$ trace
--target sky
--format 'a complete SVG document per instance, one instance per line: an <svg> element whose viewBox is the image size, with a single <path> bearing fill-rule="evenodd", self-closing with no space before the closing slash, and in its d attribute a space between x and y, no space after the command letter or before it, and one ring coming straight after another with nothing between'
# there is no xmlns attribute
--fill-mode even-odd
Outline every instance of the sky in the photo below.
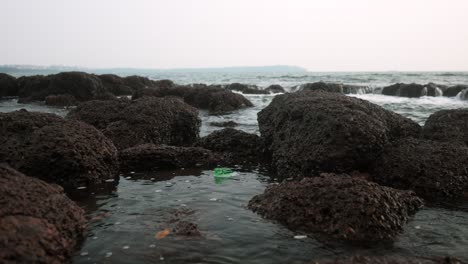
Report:
<svg viewBox="0 0 468 264"><path fill-rule="evenodd" d="M93 68L125 67L134 68L193 68L239 66L285 65L301 66L311 71L468 71L468 0L288 0L284 1L268 0L0 0L0 64L56 65L77 66Z"/></svg>

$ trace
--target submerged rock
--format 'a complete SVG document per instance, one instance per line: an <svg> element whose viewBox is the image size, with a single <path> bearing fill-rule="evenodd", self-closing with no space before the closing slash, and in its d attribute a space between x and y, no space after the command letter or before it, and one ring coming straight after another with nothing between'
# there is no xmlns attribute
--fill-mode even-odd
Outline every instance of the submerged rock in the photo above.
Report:
<svg viewBox="0 0 468 264"><path fill-rule="evenodd" d="M239 124L233 121L225 121L223 122L210 122L211 127L212 126L219 127L235 127L239 125Z"/></svg>
<svg viewBox="0 0 468 264"><path fill-rule="evenodd" d="M393 189L369 182L364 179L351 177L347 175L323 174L316 177L308 178L295 182L288 182L277 185L269 185L263 194L258 195L250 200L248 207L268 219L276 220L284 224L291 229L328 235L343 240L366 242L393 241L401 231L411 215L415 213L422 205L422 200L415 196L413 192Z"/></svg>
<svg viewBox="0 0 468 264"><path fill-rule="evenodd" d="M1 73L0 74L0 98L5 97L17 96L18 93L17 82L16 78L7 74Z"/></svg>
<svg viewBox="0 0 468 264"><path fill-rule="evenodd" d="M83 101L90 100L102 94L106 93L106 90L101 81L97 76L82 72L63 72L58 74L46 76L38 76L22 77L18 79L20 102L39 101L43 101L49 95L60 95L65 94L72 95L79 101Z"/></svg>
<svg viewBox="0 0 468 264"><path fill-rule="evenodd" d="M45 98L45 103L46 105L57 106L72 106L77 105L78 101L76 99L73 95L66 94L64 95L50 95Z"/></svg>
<svg viewBox="0 0 468 264"><path fill-rule="evenodd" d="M468 89L468 85L457 85L449 87L444 91L443 95L447 97L455 97L461 92L464 90Z"/></svg>
<svg viewBox="0 0 468 264"><path fill-rule="evenodd" d="M427 120L423 128L423 137L427 139L438 141L449 142L458 142L463 143L468 146L468 109L453 109L449 110L444 110L438 111L431 115Z"/></svg>
<svg viewBox="0 0 468 264"><path fill-rule="evenodd" d="M121 169L124 171L151 171L161 169L181 168L200 167L208 168L216 166L217 162L217 159L211 151L201 148L195 147L179 147L163 145L145 144L126 149L120 152L120 159Z"/></svg>
<svg viewBox="0 0 468 264"><path fill-rule="evenodd" d="M195 145L196 146L204 148L223 155L223 162L229 164L235 165L236 164L257 164L260 160L262 156L262 144L259 136L231 128L226 128L214 132L207 136L200 139Z"/></svg>
<svg viewBox="0 0 468 264"><path fill-rule="evenodd" d="M107 179L116 177L118 169L118 160L116 149L110 140L92 126L78 121L68 121L58 116L52 114L28 112L24 110L8 113L0 113L0 162L6 162L16 169L30 176L35 177L67 187L75 188L103 182Z"/></svg>
<svg viewBox="0 0 468 264"><path fill-rule="evenodd" d="M85 237L85 222L84 212L81 208L65 196L63 189L56 185L50 185L38 179L25 176L4 165L0 164L0 209L0 263L70 263L74 252L78 250Z"/></svg>
<svg viewBox="0 0 468 264"><path fill-rule="evenodd" d="M175 145L179 146L184 145L190 145L198 139L199 129L201 122L198 116L198 111L194 108L175 98L161 98L147 97L132 101L128 100L102 101L91 101L83 103L69 113L66 118L80 120L90 124L102 130L104 134L112 140L118 149L123 149L146 143Z"/></svg>
<svg viewBox="0 0 468 264"><path fill-rule="evenodd" d="M223 114L246 107L252 107L253 105L250 101L241 94L237 94L217 86L209 86L201 84L197 84L190 86L178 86L170 88L163 87L144 89L139 90L133 95L133 99L137 99L145 96L154 97L161 97L174 96L182 98L187 104L197 108L210 111L213 114Z"/></svg>
<svg viewBox="0 0 468 264"><path fill-rule="evenodd" d="M442 198L458 198L463 197L465 192L468 192L468 147L464 145L416 139L404 139L386 147L385 151L375 164L374 172L372 178L376 183L396 188L413 190L420 196L426 199L431 200Z"/></svg>
<svg viewBox="0 0 468 264"><path fill-rule="evenodd" d="M197 225L193 223L185 221L179 221L173 229L172 228L173 233L179 236L192 237L201 237L201 234L199 230Z"/></svg>
<svg viewBox="0 0 468 264"><path fill-rule="evenodd" d="M419 84L411 83L412 84L396 83L398 84L391 85L383 88L382 93L384 95L396 96L414 98L421 97L423 93L424 86Z"/></svg>
<svg viewBox="0 0 468 264"><path fill-rule="evenodd" d="M231 91L237 91L241 92L245 94L269 94L270 92L268 91L259 89L257 86L253 85L249 85L237 83L233 83L228 85L225 88Z"/></svg>
<svg viewBox="0 0 468 264"><path fill-rule="evenodd" d="M462 262L456 258L448 257L443 257L435 258L437 257L428 258L418 257L396 256L354 256L345 259L327 260L323 260L313 261L309 264L461 264Z"/></svg>
<svg viewBox="0 0 468 264"><path fill-rule="evenodd" d="M272 93L284 93L286 92L284 88L280 85L271 85L269 86L264 90L269 92Z"/></svg>
<svg viewBox="0 0 468 264"><path fill-rule="evenodd" d="M418 137L421 130L419 124L367 101L335 93L318 91L314 92L305 91L276 96L270 105L257 114L261 135L271 159L271 168L284 177L301 177L313 175L322 172L335 172L344 173L356 170L364 172L369 170L370 165L380 156L386 144L396 139L413 136Z"/></svg>

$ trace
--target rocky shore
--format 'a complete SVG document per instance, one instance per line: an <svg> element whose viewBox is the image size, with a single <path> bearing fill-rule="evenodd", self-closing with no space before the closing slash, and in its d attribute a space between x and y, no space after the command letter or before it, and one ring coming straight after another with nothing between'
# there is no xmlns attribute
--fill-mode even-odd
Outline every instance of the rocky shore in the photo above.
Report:
<svg viewBox="0 0 468 264"><path fill-rule="evenodd" d="M303 85L295 93L285 93L282 86L270 86L267 90L236 83L225 86L205 85L177 85L168 80L155 81L137 76L95 75L77 72L52 75L15 78L4 74L0 75L0 97L18 96L20 102L44 101L48 104L66 106L79 104L64 118L51 114L30 112L23 110L0 114L0 228L0 246L9 250L0 250L0 263L67 263L83 241L86 223L82 209L65 196L69 189L98 185L108 180L118 180L121 172L156 171L168 168L214 168L220 166L262 166L267 168L272 176L284 180L252 198L247 207L268 219L276 221L293 230L299 230L331 240L365 243L393 242L423 204L435 201L458 201L466 197L468 189L468 110L445 110L433 114L423 128L409 119L364 100L343 95L368 88L339 84L319 83ZM233 90L245 93L283 93L275 97L270 105L258 113L259 135L251 134L229 127L201 138L199 110L219 115L254 105L246 98ZM466 87L445 87L433 85L396 84L382 89L383 94L411 97L426 96L451 96L463 93ZM192 223L182 222L174 228L176 233L199 236L198 227ZM349 260L322 263L373 263L371 258L354 258ZM233 122L216 124L220 126L236 126ZM132 95L132 99L115 96ZM433 261L428 263L450 263Z"/></svg>

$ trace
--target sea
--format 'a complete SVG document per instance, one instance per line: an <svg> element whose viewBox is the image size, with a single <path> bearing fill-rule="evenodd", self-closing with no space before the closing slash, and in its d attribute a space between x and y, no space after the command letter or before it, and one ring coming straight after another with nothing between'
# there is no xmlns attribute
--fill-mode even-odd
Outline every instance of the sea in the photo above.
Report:
<svg viewBox="0 0 468 264"><path fill-rule="evenodd" d="M402 256L419 256L423 257L454 256L468 263L468 201L446 204L426 206L411 219L398 239L391 245L353 245L317 237L312 234L297 233L274 221L264 219L246 208L248 201L254 196L263 192L268 184L276 184L279 180L262 167L248 168L233 166L235 174L232 178L223 182L215 181L212 171L189 168L151 173L135 173L121 174L119 182L110 182L92 189L79 189L71 192L71 197L86 210L89 219L87 239L81 249L73 259L74 263L282 263L305 263L315 260L341 258L353 255ZM468 108L468 102L455 97L431 97L409 98L381 95L381 88L396 83L413 83L426 84L430 82L441 85L468 84L468 72L282 72L273 73L209 72L143 72L139 74L154 79L170 79L179 84L201 83L210 84L229 84L234 82L255 85L263 89L273 84L282 85L288 92L305 83L321 81L368 86L367 92L349 95L369 101L409 118L423 125L432 113L445 109ZM200 137L222 128L210 126L209 122L234 121L239 124L238 129L258 134L257 113L268 105L277 94L263 95L245 95L256 106L239 110L227 115L214 116L200 110L202 122ZM159 240L155 234L171 226L171 218L176 215L197 225L202 236L197 238L185 238L170 234ZM0 112L7 112L24 108L32 111L47 112L65 116L70 109L46 106L42 103L24 105L18 104L16 99L0 101Z"/></svg>

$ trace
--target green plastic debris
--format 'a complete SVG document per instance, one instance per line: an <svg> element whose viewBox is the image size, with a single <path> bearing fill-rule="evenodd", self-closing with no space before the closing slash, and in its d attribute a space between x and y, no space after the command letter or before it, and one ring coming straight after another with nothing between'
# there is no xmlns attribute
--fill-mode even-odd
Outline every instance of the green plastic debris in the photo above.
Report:
<svg viewBox="0 0 468 264"><path fill-rule="evenodd" d="M227 168L215 168L214 171L214 177L223 178L230 178L232 175L233 171L231 169Z"/></svg>

